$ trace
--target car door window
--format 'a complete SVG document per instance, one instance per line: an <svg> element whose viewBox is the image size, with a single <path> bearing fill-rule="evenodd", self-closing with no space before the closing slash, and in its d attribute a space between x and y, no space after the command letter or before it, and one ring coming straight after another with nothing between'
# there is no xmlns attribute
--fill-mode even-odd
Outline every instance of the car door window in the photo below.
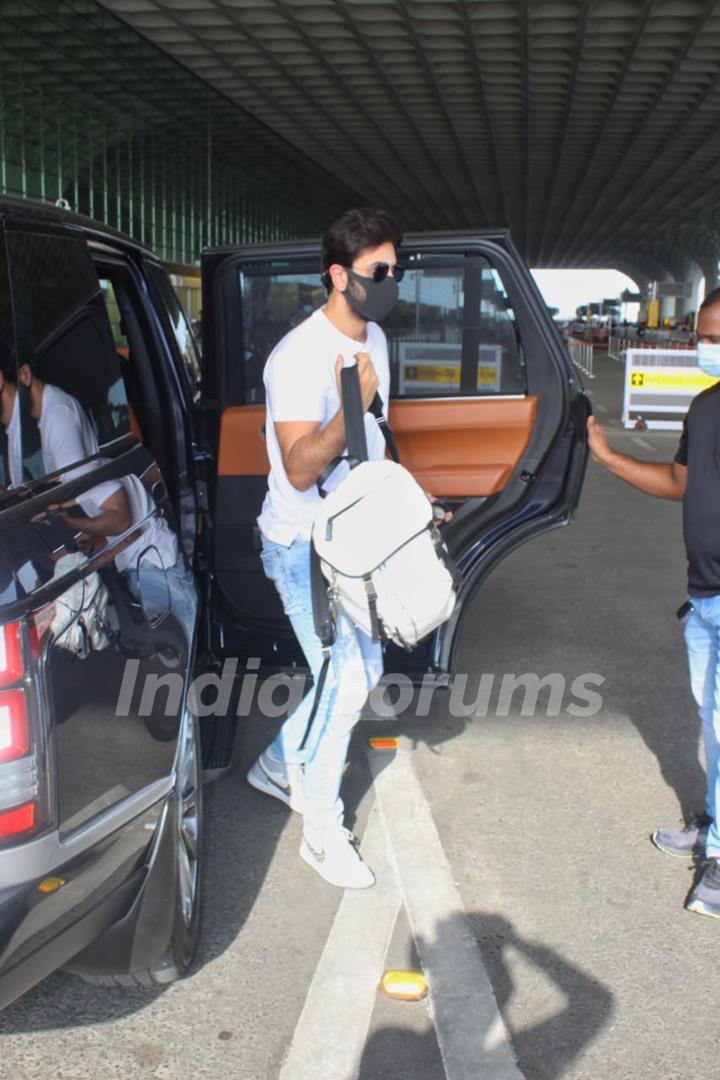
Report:
<svg viewBox="0 0 720 1080"><path fill-rule="evenodd" d="M0 229L0 494L4 493L12 484L10 467L11 441L8 430L12 412L12 389L16 380L16 357L15 340L11 305L10 286L5 246L4 234ZM17 468L21 467L21 452L18 432L16 452Z"/></svg>
<svg viewBox="0 0 720 1080"><path fill-rule="evenodd" d="M486 258L460 255L451 257L409 253L400 257L406 272L399 286L399 302L382 327L388 340L392 398L404 398L526 395L527 389L525 362L512 306L499 274ZM317 271L305 265L244 267L238 276L243 321L242 398L245 404L264 403L263 368L273 348L283 336L325 302L326 294Z"/></svg>
<svg viewBox="0 0 720 1080"><path fill-rule="evenodd" d="M164 269L160 266L148 262L147 271L161 299L163 310L169 320L181 359L193 401L198 401L200 394L202 376L201 359L196 337L177 295Z"/></svg>
<svg viewBox="0 0 720 1080"><path fill-rule="evenodd" d="M484 396L525 394L527 390L523 355L509 298L498 273L485 258L412 256L402 260L406 270L399 287L399 301L383 326L388 342L392 381L391 394L394 398Z"/></svg>
<svg viewBox="0 0 720 1080"><path fill-rule="evenodd" d="M8 234L7 240L17 341L17 385L22 424L22 461L24 481L35 480L96 455L103 448L129 432L127 399L118 355L99 282L84 242L72 238L17 232Z"/></svg>

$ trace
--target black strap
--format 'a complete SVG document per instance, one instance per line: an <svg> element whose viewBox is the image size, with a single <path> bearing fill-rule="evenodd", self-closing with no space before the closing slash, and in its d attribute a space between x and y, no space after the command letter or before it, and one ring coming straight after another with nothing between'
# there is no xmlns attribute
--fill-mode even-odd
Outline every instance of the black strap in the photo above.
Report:
<svg viewBox="0 0 720 1080"><path fill-rule="evenodd" d="M323 648L328 648L335 642L335 628L330 608L328 583L323 574L320 558L312 542L310 548L310 578L314 628Z"/></svg>
<svg viewBox="0 0 720 1080"><path fill-rule="evenodd" d="M326 680L330 659L330 649L335 640L335 628L329 601L328 583L322 572L320 558L311 542L310 549L310 575L313 616L315 631L321 642L325 656L317 681L313 703L300 748L304 749L314 723Z"/></svg>
<svg viewBox="0 0 720 1080"><path fill-rule="evenodd" d="M321 498L326 498L325 484L340 463L346 461L351 468L368 459L367 447L357 366L342 369L341 382L348 451L348 455L341 455L331 460L317 477L316 485ZM399 463L399 455L394 437L383 411L383 404L380 396L377 392L368 411L375 417L382 434L391 458L394 462ZM360 425L356 424L358 411L360 415ZM346 376L346 372L353 373Z"/></svg>
<svg viewBox="0 0 720 1080"><path fill-rule="evenodd" d="M382 631L377 608L377 595L371 575L365 575L364 578L366 592L371 626L371 637L374 642L380 642L382 639Z"/></svg>
<svg viewBox="0 0 720 1080"><path fill-rule="evenodd" d="M328 650L323 661L318 677L313 704L304 735L299 748L302 751L305 747L308 739L315 719L325 684L330 662L330 654Z"/></svg>
<svg viewBox="0 0 720 1080"><path fill-rule="evenodd" d="M343 462L347 462L351 469L360 463L348 455L340 455L331 460L319 475L316 481L316 485L321 498L325 498L328 494L325 490L325 485L327 481L339 464Z"/></svg>
<svg viewBox="0 0 720 1080"><path fill-rule="evenodd" d="M349 457L355 459L356 463L368 461L368 452L364 421L364 413L357 364L350 367L341 368L341 384L344 418L347 446Z"/></svg>
<svg viewBox="0 0 720 1080"><path fill-rule="evenodd" d="M400 463L399 455L394 437L383 411L383 404L379 394L377 392L369 410L376 420L383 436L391 458L396 463Z"/></svg>

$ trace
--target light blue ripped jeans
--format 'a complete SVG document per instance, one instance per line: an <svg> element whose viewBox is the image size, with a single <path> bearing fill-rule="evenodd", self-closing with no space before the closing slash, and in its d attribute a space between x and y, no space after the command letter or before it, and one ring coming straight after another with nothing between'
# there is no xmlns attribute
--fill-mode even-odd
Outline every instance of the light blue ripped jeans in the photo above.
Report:
<svg viewBox="0 0 720 1080"><path fill-rule="evenodd" d="M685 624L685 639L687 648L692 692L698 707L702 728L707 776L705 811L714 820L707 833L706 852L707 857L720 857L720 830L718 826L717 812L720 801L720 594L706 597L690 596L693 609Z"/></svg>
<svg viewBox="0 0 720 1080"><path fill-rule="evenodd" d="M304 816L306 823L314 829L332 828L343 822L343 804L339 794L351 732L370 693L382 675L382 647L341 614L338 620L336 641L331 650L331 663L308 742L301 752L300 747L315 697L315 686L311 688L298 706L286 720L269 750L271 756L282 762L304 764ZM266 574L274 582L299 643L304 653L316 684L323 660L321 643L314 629L310 577L310 542L298 539L286 547L263 537L262 560Z"/></svg>

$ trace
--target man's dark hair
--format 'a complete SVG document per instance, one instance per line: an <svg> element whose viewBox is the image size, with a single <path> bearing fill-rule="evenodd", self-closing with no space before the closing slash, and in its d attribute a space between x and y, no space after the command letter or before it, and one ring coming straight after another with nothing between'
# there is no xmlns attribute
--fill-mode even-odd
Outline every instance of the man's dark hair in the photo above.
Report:
<svg viewBox="0 0 720 1080"><path fill-rule="evenodd" d="M711 307L720 302L720 287L717 287L707 294L702 303L699 310L703 310Z"/></svg>
<svg viewBox="0 0 720 1080"><path fill-rule="evenodd" d="M401 229L385 211L370 207L349 210L329 227L322 238L323 282L330 293L332 284L328 270L331 265L337 263L345 267L351 267L354 261L362 250L379 246L390 241L397 250L402 242L403 236Z"/></svg>

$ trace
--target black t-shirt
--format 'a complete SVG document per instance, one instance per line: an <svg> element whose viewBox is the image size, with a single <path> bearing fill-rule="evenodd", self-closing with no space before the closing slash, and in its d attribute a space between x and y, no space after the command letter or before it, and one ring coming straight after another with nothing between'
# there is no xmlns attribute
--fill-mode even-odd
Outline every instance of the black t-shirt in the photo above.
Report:
<svg viewBox="0 0 720 1080"><path fill-rule="evenodd" d="M683 504L683 527L688 560L688 591L690 595L706 596L720 593L720 382L698 395L692 403L684 423L683 430L675 461L688 468L686 493Z"/></svg>

